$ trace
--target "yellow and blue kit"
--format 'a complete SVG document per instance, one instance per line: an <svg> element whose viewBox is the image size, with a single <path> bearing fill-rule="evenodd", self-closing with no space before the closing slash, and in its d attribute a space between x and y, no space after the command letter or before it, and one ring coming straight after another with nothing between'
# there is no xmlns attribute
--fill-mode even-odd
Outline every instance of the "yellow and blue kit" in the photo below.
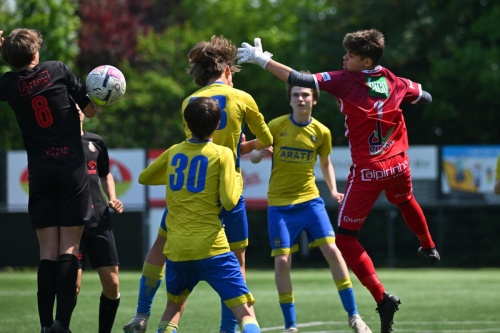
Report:
<svg viewBox="0 0 500 333"><path fill-rule="evenodd" d="M308 124L299 124L293 121L292 115L285 115L272 120L268 125L274 139L273 148L273 160L268 192L268 226L269 238L272 249L272 256L292 253L298 250L298 238L302 230L306 231L310 247L319 246L326 243L334 243L334 232L325 208L324 202L319 193L315 180L314 172L317 156L328 156L332 150L330 130L312 117Z"/></svg>
<svg viewBox="0 0 500 333"><path fill-rule="evenodd" d="M313 118L307 125L294 123L291 115L285 115L269 121L269 128L274 138L273 149L273 162L272 169L268 191L268 201L270 206L282 206L300 203L319 197L319 191L315 182L314 167L316 163L317 155L326 156L332 152L331 135L330 130L325 126Z"/></svg>
<svg viewBox="0 0 500 333"><path fill-rule="evenodd" d="M240 175L236 173L234 166L234 160L230 149L215 144L209 141L199 142L189 140L173 146L166 150L145 169L141 173L139 177L139 183L146 185L166 185L166 200L168 204L168 213L166 219L166 225L168 232L168 241L165 246L164 252L169 261L182 261L202 259L230 251L219 216L221 205L229 210L235 206L242 192L242 180Z"/></svg>
<svg viewBox="0 0 500 333"><path fill-rule="evenodd" d="M184 100L182 106L183 111L189 102L198 97L210 97L218 102L222 114L220 123L213 136L213 142L231 149L235 159L235 165L237 172L241 173L240 162L240 148L244 128L247 124L249 128L263 146L268 146L272 144L272 137L264 118L259 110L255 101L251 95L222 82L217 81L198 90ZM224 226L231 250L241 249L248 246L248 223L245 206L245 200L241 196L238 203L231 211L223 208L220 216ZM186 125L185 130L188 138L192 135Z"/></svg>
<svg viewBox="0 0 500 333"><path fill-rule="evenodd" d="M237 203L241 195L243 185L241 176L235 169L233 156L230 149L207 141L196 141L192 139L170 147L140 173L139 182L145 185L166 185L166 199L168 203L168 213L166 217L166 227L168 231L168 240L165 244L164 253L168 260L168 268L166 272L167 294L169 299L175 302L185 300L200 280L207 281L221 297L229 308L246 303L253 303L254 299L246 285L239 267L238 261L230 249L219 216L221 206L230 211Z"/></svg>

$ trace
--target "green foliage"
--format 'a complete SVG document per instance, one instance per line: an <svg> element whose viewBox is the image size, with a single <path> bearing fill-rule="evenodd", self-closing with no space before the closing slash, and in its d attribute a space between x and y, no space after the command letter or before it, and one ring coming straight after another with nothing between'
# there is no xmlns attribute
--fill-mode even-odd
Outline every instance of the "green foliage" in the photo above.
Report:
<svg viewBox="0 0 500 333"><path fill-rule="evenodd" d="M465 7L453 2L447 3L445 10L447 14L440 19L441 35L436 28L436 38L441 47L433 50L430 72L431 82L431 90L437 98L433 104L433 113L426 118L431 122L438 122L444 133L443 142L450 144L466 144L499 143L497 111L500 107L500 101L498 97L500 78L500 34L495 26L500 14L500 4L495 2L476 2L469 1L469 6Z"/></svg>
<svg viewBox="0 0 500 333"><path fill-rule="evenodd" d="M74 70L74 61L78 52L77 41L77 32L80 22L75 9L78 8L76 0L10 0L0 2L0 21L2 25L0 29L4 31L4 38L14 29L27 27L34 28L41 31L44 39L40 53L40 60L58 60L65 63ZM0 103L0 149L23 149L23 145L14 114L7 103ZM5 63L0 62L0 74L11 70Z"/></svg>
<svg viewBox="0 0 500 333"><path fill-rule="evenodd" d="M78 53L77 40L77 31L80 25L80 20L76 14L77 0L72 0L68 1L64 0L10 0L15 6L11 14L6 17L6 21L1 20L3 25L5 21L4 33L9 33L11 29L26 27L34 28L41 31L44 37L44 41L40 54L40 60L58 60L67 64L70 68L74 68L74 62L75 58Z"/></svg>
<svg viewBox="0 0 500 333"><path fill-rule="evenodd" d="M131 147L166 148L185 139L184 128L182 123L181 106L183 100L188 94L197 88L185 72L187 65L187 53L199 40L211 38L208 36L203 36L189 25L173 26L160 33L151 32L139 37L136 53L141 60L138 64L127 61L120 66L127 80L127 91L123 100L114 106L103 108L101 113L91 120L86 121L86 128L102 134L110 147Z"/></svg>
<svg viewBox="0 0 500 333"><path fill-rule="evenodd" d="M496 128L497 119L496 110L500 107L498 98L500 33L496 26L500 12L500 4L492 1L462 0L454 1L434 0L430 1L360 0L353 1L299 0L196 0L148 1L126 0L127 7L139 18L133 20L135 29L124 30L127 26L119 25L121 43L109 43L92 49L93 43L85 43L94 55L109 54L109 63L121 68L127 79L127 92L124 100L114 106L104 108L102 113L87 122L87 128L103 135L110 147L165 147L184 139L180 110L182 99L197 88L185 73L187 51L200 40L207 40L213 35L224 35L238 45L244 41L253 43L254 36L262 39L264 49L274 54L274 58L296 69L314 72L342 69L342 41L345 34L359 29L378 28L386 36L386 48L382 64L398 75L420 83L433 97L433 103L427 107L403 105L411 144L475 144L500 142L500 133ZM21 25L35 25L43 31L45 39L42 55L44 59L54 58L70 63L75 59L78 22L76 0L15 1L0 4L0 17L4 32ZM285 86L281 81L254 65L245 64L234 79L235 87L247 91L254 97L267 120L291 111L285 97ZM344 135L344 120L334 97L323 93L313 115L332 130L334 145L347 145ZM0 104L0 148L22 148L12 113L5 104ZM84 73L95 65L96 57L88 53L79 55L78 73ZM107 15L107 29L125 20L123 16ZM83 29L81 40L91 41L85 34L94 30ZM8 7L10 3L16 4L16 11ZM120 46L127 45L125 55Z"/></svg>

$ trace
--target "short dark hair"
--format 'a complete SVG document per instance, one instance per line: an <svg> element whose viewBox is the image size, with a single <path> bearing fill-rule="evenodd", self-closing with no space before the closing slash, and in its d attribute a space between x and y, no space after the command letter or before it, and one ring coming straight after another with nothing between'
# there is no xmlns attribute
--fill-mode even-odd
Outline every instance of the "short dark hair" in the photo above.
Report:
<svg viewBox="0 0 500 333"><path fill-rule="evenodd" d="M363 58L369 58L373 60L374 65L378 65L380 62L384 52L385 44L384 35L379 31L375 29L371 29L367 30L362 30L346 34L343 41L343 46L345 51L359 56Z"/></svg>
<svg viewBox="0 0 500 333"><path fill-rule="evenodd" d="M191 132L193 137L200 139L209 137L217 128L221 117L220 107L216 101L209 97L197 97L190 101L186 107L183 114L188 128Z"/></svg>
<svg viewBox="0 0 500 333"><path fill-rule="evenodd" d="M23 28L14 30L5 38L0 50L1 56L4 61L11 66L17 69L27 66L31 63L36 52L40 50L41 45L43 41L43 37L40 31L34 29Z"/></svg>
<svg viewBox="0 0 500 333"><path fill-rule="evenodd" d="M287 98L290 103L291 99L291 91L294 86L295 88L295 86L288 83L287 82L286 88ZM320 93L320 91L321 90L317 89L310 88L312 92L314 102L319 100ZM311 74L310 71L304 70L303 71L299 71L299 73L307 74Z"/></svg>

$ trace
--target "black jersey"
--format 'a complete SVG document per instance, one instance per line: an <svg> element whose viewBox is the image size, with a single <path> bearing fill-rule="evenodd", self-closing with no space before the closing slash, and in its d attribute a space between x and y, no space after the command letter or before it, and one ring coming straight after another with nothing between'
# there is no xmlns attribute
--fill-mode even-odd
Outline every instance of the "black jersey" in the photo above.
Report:
<svg viewBox="0 0 500 333"><path fill-rule="evenodd" d="M7 101L13 110L21 131L28 158L28 170L36 170L59 169L84 164L84 157L80 135L80 119L74 102L83 110L91 100L87 97L85 87L64 63L57 61L41 62L33 68L12 72L8 72L0 77L0 101Z"/></svg>
<svg viewBox="0 0 500 333"><path fill-rule="evenodd" d="M98 225L105 225L110 223L108 201L105 197L101 189L100 182L100 178L105 177L109 174L109 157L107 148L101 136L93 133L84 131L84 135L81 136L81 141L84 151L86 160L88 177L90 186L91 195L93 203L96 220L95 223L87 224L87 227L94 227Z"/></svg>

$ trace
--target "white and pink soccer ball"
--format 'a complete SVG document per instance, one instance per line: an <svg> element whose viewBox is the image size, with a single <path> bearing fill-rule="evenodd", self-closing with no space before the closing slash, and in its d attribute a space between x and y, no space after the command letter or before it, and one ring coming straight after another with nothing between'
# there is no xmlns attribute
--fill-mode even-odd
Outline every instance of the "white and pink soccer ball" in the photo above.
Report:
<svg viewBox="0 0 500 333"><path fill-rule="evenodd" d="M86 79L86 87L87 93L94 103L101 106L108 106L114 104L122 98L126 90L126 80L122 72L116 67L109 65L103 65L95 68L89 73Z"/></svg>

